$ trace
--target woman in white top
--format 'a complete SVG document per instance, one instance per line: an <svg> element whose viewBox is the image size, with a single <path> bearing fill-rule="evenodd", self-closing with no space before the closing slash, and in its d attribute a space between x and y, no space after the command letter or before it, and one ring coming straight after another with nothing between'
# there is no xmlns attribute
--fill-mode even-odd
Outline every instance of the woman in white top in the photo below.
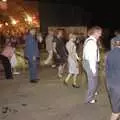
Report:
<svg viewBox="0 0 120 120"><path fill-rule="evenodd" d="M78 61L80 60L78 56L76 51L76 47L75 43L76 37L74 34L70 34L69 36L69 40L66 45L66 48L68 52L68 65L69 73L65 80L64 79L64 83L66 86L68 82L72 75L73 75L73 82L72 86L76 88L80 88L79 87L76 82L78 74L79 74L79 66Z"/></svg>

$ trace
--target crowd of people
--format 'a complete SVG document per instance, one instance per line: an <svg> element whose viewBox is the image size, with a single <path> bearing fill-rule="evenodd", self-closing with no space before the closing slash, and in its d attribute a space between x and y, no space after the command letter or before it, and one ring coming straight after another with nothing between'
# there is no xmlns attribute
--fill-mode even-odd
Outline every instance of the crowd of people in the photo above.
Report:
<svg viewBox="0 0 120 120"><path fill-rule="evenodd" d="M16 69L17 63L16 52L16 48L21 45L22 46L24 46L25 41L24 37L27 32L27 30L26 28L24 32L21 32L21 31L14 29L4 29L6 30L1 30L0 33L0 53L1 51L0 58L0 63L2 63L5 71L5 75L7 79L12 79L13 77L12 73L13 74L20 74L20 72L17 72Z"/></svg>
<svg viewBox="0 0 120 120"><path fill-rule="evenodd" d="M75 33L74 32L70 33L66 36L65 32L63 29L59 29L55 31L51 30L48 31L48 35L45 38L46 52L47 50L48 55L46 59L44 61L44 65L46 65L51 64L52 66L57 68L57 74L60 79L64 77L64 71L66 64L68 69L68 73L67 77L63 80L63 84L68 87L68 83L71 77L73 77L73 82L72 84L73 88L78 88L81 86L76 83L79 73L80 73L79 62L82 62L82 65L87 76L88 84L88 91L86 96L85 103L90 104L92 104L96 102L95 95L99 94L98 93L98 70L100 59L99 47L100 37L102 36L103 30L102 28L98 26L94 26L88 30L88 36L86 37L82 35L79 35ZM120 83L120 68L119 64L120 56L119 51L120 53L120 32L119 30L115 32L116 37L114 37L111 41L111 50L106 54L105 59L106 80L108 93L112 107L112 114L110 120L116 120L119 118L120 114L120 91L119 93L120 87L119 89ZM28 62L30 77L30 82L33 83L37 83L39 80L38 73L38 69L40 58L40 51L38 45L38 43L42 43L44 40L41 33L36 30L38 29L34 28L32 28L24 34L25 45L24 48L24 56L25 58ZM11 60L15 60L15 49L16 43L12 37L11 39L7 41L5 46L3 50L0 55L0 60L2 63L4 67L6 79L11 79L13 78L12 71L12 67L10 66L13 66Z"/></svg>

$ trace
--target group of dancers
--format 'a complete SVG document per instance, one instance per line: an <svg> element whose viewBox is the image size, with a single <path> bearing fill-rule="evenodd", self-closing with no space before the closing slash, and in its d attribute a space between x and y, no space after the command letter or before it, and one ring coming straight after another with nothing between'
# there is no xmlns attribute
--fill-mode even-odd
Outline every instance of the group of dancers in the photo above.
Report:
<svg viewBox="0 0 120 120"><path fill-rule="evenodd" d="M48 53L48 57L44 62L44 64L49 64L53 59L54 64L57 68L58 72L58 77L61 78L63 77L64 69L67 62L68 68L68 74L63 83L67 86L70 79L73 75L73 81L72 85L75 89L80 87L77 83L77 78L79 74L79 62L82 62L82 65L87 76L88 84L88 88L85 103L89 104L93 104L96 103L95 95L97 94L98 90L98 70L100 59L99 48L98 43L103 32L102 28L98 26L94 26L88 30L87 37L84 41L82 52L82 57L77 53L82 51L77 51L79 44L78 46L76 45L77 37L75 33L70 33L67 41L63 36L63 30L58 30L54 35L54 32L50 30L45 40L46 45L46 49ZM119 36L120 31L117 31L117 35L116 37L112 39L112 43L114 46L107 54L105 57L105 63L106 79L107 89L109 97L110 102L112 107L112 114L110 120L116 120L119 118L120 114L120 63L119 65L120 57L120 34ZM30 77L30 82L33 83L37 83L39 80L38 72L38 68L40 61L40 52L37 44L43 42L43 38L39 32L38 34L36 28L31 28L25 36L25 43L24 56L25 58L28 62ZM0 60L1 60L5 70L5 74L7 79L11 79L13 78L11 69L11 65L10 61L14 54L14 44L8 42L8 44L0 55Z"/></svg>

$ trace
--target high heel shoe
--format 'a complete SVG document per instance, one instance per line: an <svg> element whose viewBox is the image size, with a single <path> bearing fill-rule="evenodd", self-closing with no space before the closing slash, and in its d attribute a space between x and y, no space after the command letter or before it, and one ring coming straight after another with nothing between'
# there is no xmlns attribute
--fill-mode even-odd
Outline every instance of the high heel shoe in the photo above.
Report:
<svg viewBox="0 0 120 120"><path fill-rule="evenodd" d="M75 88L80 88L80 86L75 84L72 84L72 87Z"/></svg>

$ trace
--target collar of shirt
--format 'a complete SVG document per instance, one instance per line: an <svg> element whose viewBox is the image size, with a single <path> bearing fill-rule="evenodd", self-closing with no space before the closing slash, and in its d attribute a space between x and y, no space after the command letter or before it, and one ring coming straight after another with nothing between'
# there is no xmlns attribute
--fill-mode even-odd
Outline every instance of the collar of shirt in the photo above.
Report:
<svg viewBox="0 0 120 120"><path fill-rule="evenodd" d="M87 39L91 39L96 42L97 42L97 39L93 36L92 35Z"/></svg>

